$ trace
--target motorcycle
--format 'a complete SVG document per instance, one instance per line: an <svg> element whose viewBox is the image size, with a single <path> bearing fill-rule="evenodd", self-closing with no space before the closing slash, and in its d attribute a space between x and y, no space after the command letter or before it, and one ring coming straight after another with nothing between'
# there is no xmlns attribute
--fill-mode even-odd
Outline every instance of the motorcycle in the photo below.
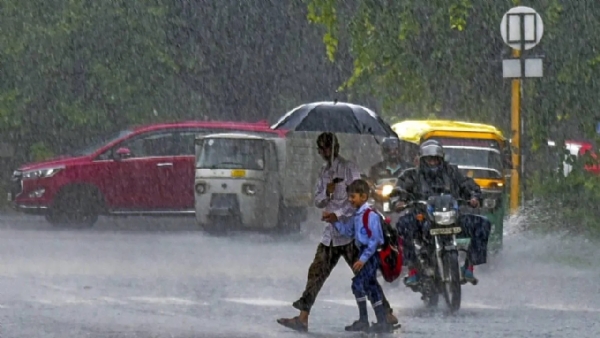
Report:
<svg viewBox="0 0 600 338"><path fill-rule="evenodd" d="M390 202L390 196L396 184L397 178L388 178L384 179L380 179L371 186L371 199L370 204L375 206L379 210L386 216L393 212Z"/></svg>
<svg viewBox="0 0 600 338"><path fill-rule="evenodd" d="M418 292L422 294L422 299L427 307L437 307L439 300L439 295L442 294L451 312L459 310L461 303L461 286L466 283L459 263L459 251L466 253L466 249L458 246L456 236L461 233L462 229L457 223L459 215L459 205L468 202L464 200L458 200L450 195L442 194L429 197L426 201L419 200L407 203L405 208L414 207L416 212L416 219L424 225L430 225L424 227L422 235L414 239L417 257L417 267L420 283L414 286L409 286L413 292ZM400 198L393 197L393 206Z"/></svg>

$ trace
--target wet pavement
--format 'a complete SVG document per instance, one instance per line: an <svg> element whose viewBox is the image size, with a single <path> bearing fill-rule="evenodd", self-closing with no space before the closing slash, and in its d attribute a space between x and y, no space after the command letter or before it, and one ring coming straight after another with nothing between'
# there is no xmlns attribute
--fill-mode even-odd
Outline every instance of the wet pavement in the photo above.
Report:
<svg viewBox="0 0 600 338"><path fill-rule="evenodd" d="M318 239L319 225L309 226L303 234L283 237L242 233L217 238L206 235L193 227L193 219L104 219L93 229L75 230L53 229L39 217L0 216L0 337L298 337L299 333L291 332L275 323L276 317L296 315L291 303L301 294ZM480 285L463 287L463 306L456 315L446 314L443 304L436 312L425 310L417 294L402 287L386 284L384 288L403 326L394 336L401 337L590 337L600 337L600 263L600 250L580 239L568 243L554 237L543 238L514 234L507 238L504 251L487 266L477 270ZM325 285L312 312L309 337L339 337L362 336L344 332L342 328L356 318L357 311L350 288L351 271L342 261Z"/></svg>

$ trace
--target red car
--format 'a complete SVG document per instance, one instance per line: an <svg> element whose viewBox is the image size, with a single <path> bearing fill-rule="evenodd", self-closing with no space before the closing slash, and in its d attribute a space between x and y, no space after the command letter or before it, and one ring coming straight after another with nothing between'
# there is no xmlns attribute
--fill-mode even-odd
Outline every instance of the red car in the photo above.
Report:
<svg viewBox="0 0 600 338"><path fill-rule="evenodd" d="M85 226L92 226L101 214L112 215L194 215L194 142L196 135L232 131L255 132L263 135L284 136L285 132L272 130L265 121L254 123L191 121L175 123L159 124L133 128L121 131L72 154L41 162L23 165L13 173L11 191L8 197L15 209L28 213L44 215L49 222L55 225L66 224Z"/></svg>
<svg viewBox="0 0 600 338"><path fill-rule="evenodd" d="M600 160L592 142L588 141L576 140L565 140L565 147L569 154L575 158L579 158L585 155L589 155L589 157L584 164L584 169L590 173L597 175L600 175ZM563 165L563 172L566 177L572 170L572 165L568 163L565 158ZM554 141L548 141L548 145L555 148L556 144Z"/></svg>

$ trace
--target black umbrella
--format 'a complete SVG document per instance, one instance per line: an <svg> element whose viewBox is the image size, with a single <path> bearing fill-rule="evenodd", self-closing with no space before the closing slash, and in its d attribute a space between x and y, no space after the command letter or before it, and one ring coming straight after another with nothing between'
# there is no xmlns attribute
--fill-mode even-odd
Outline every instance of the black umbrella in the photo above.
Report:
<svg viewBox="0 0 600 338"><path fill-rule="evenodd" d="M275 124L270 128L294 131L316 132L320 131L325 132L359 134L398 138L397 134L390 127L383 119L370 109L362 106L349 103L339 102L318 102L305 104L298 107L289 112L285 115Z"/></svg>

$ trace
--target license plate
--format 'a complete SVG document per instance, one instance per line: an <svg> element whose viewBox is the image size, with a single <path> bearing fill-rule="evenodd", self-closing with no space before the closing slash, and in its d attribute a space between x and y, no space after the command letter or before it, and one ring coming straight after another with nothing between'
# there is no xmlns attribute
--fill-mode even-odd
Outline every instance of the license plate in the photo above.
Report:
<svg viewBox="0 0 600 338"><path fill-rule="evenodd" d="M246 170L238 169L236 169L231 171L231 177L237 178L246 177Z"/></svg>
<svg viewBox="0 0 600 338"><path fill-rule="evenodd" d="M383 205L383 210L384 212L388 212L390 211L390 207L389 202L384 202Z"/></svg>
<svg viewBox="0 0 600 338"><path fill-rule="evenodd" d="M7 199L9 203L10 202L12 201L12 193L9 192L7 195Z"/></svg>
<svg viewBox="0 0 600 338"><path fill-rule="evenodd" d="M432 229L430 230L430 234L434 236L437 235L448 235L457 234L461 232L462 231L460 227L454 227L450 228L440 228Z"/></svg>

